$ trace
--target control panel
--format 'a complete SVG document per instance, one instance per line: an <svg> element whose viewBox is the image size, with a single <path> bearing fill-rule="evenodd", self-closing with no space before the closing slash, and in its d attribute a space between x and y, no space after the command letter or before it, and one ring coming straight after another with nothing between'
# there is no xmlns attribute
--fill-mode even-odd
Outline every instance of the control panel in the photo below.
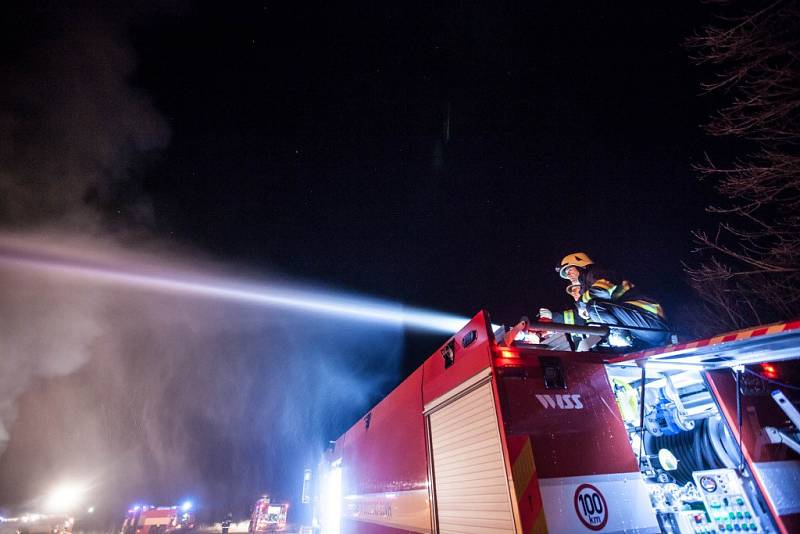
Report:
<svg viewBox="0 0 800 534"><path fill-rule="evenodd" d="M735 470L731 469L714 469L716 470L697 471L692 474L699 493L703 500L710 520L714 528L711 532L762 532L762 527L746 494Z"/></svg>
<svg viewBox="0 0 800 534"><path fill-rule="evenodd" d="M713 522L705 511L699 510L690 510L688 511L682 511L676 514L677 524L676 532L696 534L718 534L717 525Z"/></svg>

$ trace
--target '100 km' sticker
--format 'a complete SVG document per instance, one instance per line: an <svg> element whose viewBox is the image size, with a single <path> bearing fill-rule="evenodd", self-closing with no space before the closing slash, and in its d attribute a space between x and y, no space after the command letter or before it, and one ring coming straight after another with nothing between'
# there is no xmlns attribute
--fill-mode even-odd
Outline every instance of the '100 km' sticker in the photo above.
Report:
<svg viewBox="0 0 800 534"><path fill-rule="evenodd" d="M600 530L606 526L608 519L608 510L606 501L601 492L595 487L590 484L582 484L576 489L574 497L574 506L579 519L586 527L592 530Z"/></svg>

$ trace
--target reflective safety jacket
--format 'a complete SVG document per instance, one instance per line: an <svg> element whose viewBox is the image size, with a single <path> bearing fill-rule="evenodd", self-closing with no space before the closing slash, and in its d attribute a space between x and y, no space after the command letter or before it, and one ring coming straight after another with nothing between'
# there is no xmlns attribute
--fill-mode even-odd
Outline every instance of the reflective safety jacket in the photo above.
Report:
<svg viewBox="0 0 800 534"><path fill-rule="evenodd" d="M636 307L655 315L664 321L665 315L662 306L654 300L638 293L635 289L633 284L627 280L616 281L616 277L598 268L593 264L582 270L579 281L581 285L581 297L576 304L585 306L596 300L609 301Z"/></svg>
<svg viewBox="0 0 800 534"><path fill-rule="evenodd" d="M559 312L552 312L553 322L571 325L585 325L586 321L579 315L577 308L577 302L576 305L576 309L572 309L566 310Z"/></svg>

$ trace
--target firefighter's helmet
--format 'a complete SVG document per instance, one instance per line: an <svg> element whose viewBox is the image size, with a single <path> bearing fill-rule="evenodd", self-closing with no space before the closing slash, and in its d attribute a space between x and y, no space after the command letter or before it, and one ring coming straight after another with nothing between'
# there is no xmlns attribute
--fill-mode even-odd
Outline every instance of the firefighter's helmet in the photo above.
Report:
<svg viewBox="0 0 800 534"><path fill-rule="evenodd" d="M589 256L582 252L577 252L568 255L563 258L559 266L555 269L563 279L569 279L566 275L566 270L572 266L584 268L594 263Z"/></svg>

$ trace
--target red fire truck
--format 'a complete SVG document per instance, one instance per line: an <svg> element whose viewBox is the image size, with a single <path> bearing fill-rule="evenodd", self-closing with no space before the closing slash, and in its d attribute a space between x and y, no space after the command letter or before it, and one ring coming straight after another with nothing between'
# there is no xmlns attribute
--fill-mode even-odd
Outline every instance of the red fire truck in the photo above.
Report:
<svg viewBox="0 0 800 534"><path fill-rule="evenodd" d="M162 507L150 506L136 506L128 510L120 534L169 534L184 530L192 530L195 526L194 514L190 512L191 505L184 504L183 506L166 506Z"/></svg>
<svg viewBox="0 0 800 534"><path fill-rule="evenodd" d="M734 332L709 339L628 354L566 351L562 332L597 334L593 327L537 325L495 330L482 311L339 439L326 454L321 467L318 523L324 533L553 533L632 532L641 533L800 532L800 414L793 404L800 400L800 320ZM523 335L534 329L539 335Z"/></svg>
<svg viewBox="0 0 800 534"><path fill-rule="evenodd" d="M75 521L74 517L59 515L26 514L20 517L16 517L6 518L0 517L0 532L13 532L16 534L71 534L74 530Z"/></svg>
<svg viewBox="0 0 800 534"><path fill-rule="evenodd" d="M289 504L285 502L279 503L272 503L269 497L265 495L255 502L252 513L248 531L249 534L260 534L268 532L284 531L287 524L287 516Z"/></svg>

